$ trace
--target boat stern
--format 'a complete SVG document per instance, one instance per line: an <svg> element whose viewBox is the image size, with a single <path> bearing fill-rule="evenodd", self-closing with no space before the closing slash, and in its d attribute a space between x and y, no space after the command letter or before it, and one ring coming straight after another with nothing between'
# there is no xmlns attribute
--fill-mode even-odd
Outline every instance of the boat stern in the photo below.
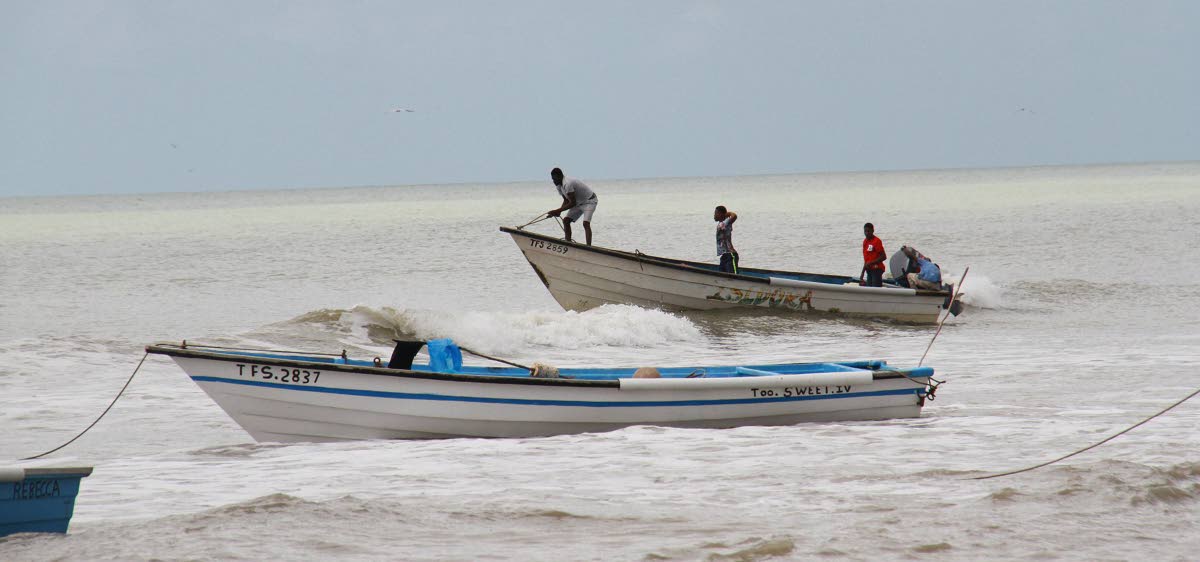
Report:
<svg viewBox="0 0 1200 562"><path fill-rule="evenodd" d="M93 467L37 468L16 468L0 468L0 537L16 533L66 533L73 511L82 478L91 474Z"/></svg>

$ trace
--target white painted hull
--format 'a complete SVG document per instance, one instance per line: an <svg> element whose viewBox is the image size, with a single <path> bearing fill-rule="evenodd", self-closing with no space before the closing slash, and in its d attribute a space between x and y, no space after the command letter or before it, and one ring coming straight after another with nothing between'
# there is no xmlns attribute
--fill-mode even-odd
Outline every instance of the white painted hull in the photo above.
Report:
<svg viewBox="0 0 1200 562"><path fill-rule="evenodd" d="M889 371L887 378L867 370L865 384L808 385L803 381L828 382L817 375L786 375L796 379L763 380L763 388L717 386L737 379L678 379L668 382L685 388L663 388L635 385L637 378L608 382L534 379L514 383L511 377L448 375L356 365L336 365L268 358L240 357L151 346L148 351L172 355L185 372L226 412L256 440L281 442L464 437L525 437L607 431L634 425L710 428L724 428L748 425L789 425L802 422L883 419L920 416L928 374L906 378ZM308 384L249 377L251 370L266 367L320 372L318 379Z"/></svg>
<svg viewBox="0 0 1200 562"><path fill-rule="evenodd" d="M566 242L541 235L502 227L512 238L558 303L568 310L583 311L605 304L626 304L677 310L719 310L749 307L768 308L805 313L822 313L861 317L887 318L914 323L936 323L950 293L896 288L869 288L840 282L849 278L757 270L758 275L731 275L689 266L689 262L671 260ZM837 282L821 282L792 279L784 275L819 277Z"/></svg>

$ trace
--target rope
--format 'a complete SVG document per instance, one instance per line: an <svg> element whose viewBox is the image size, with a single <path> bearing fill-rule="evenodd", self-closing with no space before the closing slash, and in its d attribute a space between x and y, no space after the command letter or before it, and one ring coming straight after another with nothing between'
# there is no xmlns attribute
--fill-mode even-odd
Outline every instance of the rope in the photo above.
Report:
<svg viewBox="0 0 1200 562"><path fill-rule="evenodd" d="M945 321L949 318L950 314L949 310L953 305L957 298L958 294L969 271L969 266L965 268L963 274L956 285L950 301L950 306L947 307L946 313L939 322L937 330L929 343L918 364L919 368L923 362L940 332L941 331Z"/></svg>
<svg viewBox="0 0 1200 562"><path fill-rule="evenodd" d="M639 251L641 250L635 248L635 252L634 252L637 257L637 261L639 265L640 271L644 272L644 263L643 259L646 255Z"/></svg>
<svg viewBox="0 0 1200 562"><path fill-rule="evenodd" d="M1097 443L1050 461L1029 467L1017 470L996 474L971 478L973 480L982 480L1017 474L1030 471L1053 464L1092 449L1123 435L1180 405L1200 393L1200 389L1198 389L1187 396L1155 414L1126 429L1119 432Z"/></svg>
<svg viewBox="0 0 1200 562"><path fill-rule="evenodd" d="M565 234L566 229L560 217L556 216L552 216L548 213L543 213L532 220L520 226L516 227L517 230L522 230L526 227L541 222L550 218L554 218L560 228L563 232Z"/></svg>
<svg viewBox="0 0 1200 562"><path fill-rule="evenodd" d="M146 352L143 356L120 391L105 410L90 425L77 435L68 441L53 449L37 455L20 459L21 460L34 460L45 456L55 452L67 446L82 436L95 426L112 408L128 387L150 353Z"/></svg>
<svg viewBox="0 0 1200 562"><path fill-rule="evenodd" d="M538 223L551 217L548 213L543 213L539 215L532 220L520 226L516 227L517 230L522 230L526 227Z"/></svg>
<svg viewBox="0 0 1200 562"><path fill-rule="evenodd" d="M874 372L883 373L889 373L901 375L908 381L919 386L927 387L926 399L934 402L937 389L946 381L936 379L931 376L927 378L932 382L922 383L904 371L896 370L881 370Z"/></svg>

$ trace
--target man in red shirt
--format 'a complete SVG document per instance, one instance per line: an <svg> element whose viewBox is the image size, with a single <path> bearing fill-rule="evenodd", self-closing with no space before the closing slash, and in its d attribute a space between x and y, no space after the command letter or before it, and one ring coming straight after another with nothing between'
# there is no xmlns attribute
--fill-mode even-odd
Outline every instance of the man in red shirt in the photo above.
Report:
<svg viewBox="0 0 1200 562"><path fill-rule="evenodd" d="M862 247L864 263L863 269L860 275L860 285L871 287L882 287L882 281L885 268L884 262L887 256L881 240L874 235L874 228L872 223L865 223L864 228L864 239Z"/></svg>

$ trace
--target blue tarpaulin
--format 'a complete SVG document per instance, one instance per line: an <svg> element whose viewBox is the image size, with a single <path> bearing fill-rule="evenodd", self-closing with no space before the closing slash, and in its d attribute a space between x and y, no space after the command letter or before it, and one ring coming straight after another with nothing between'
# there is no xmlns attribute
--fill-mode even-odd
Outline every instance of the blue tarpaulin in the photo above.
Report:
<svg viewBox="0 0 1200 562"><path fill-rule="evenodd" d="M426 345L430 358L429 366L431 371L440 372L456 372L462 369L462 355L460 349L451 339L444 338L428 341Z"/></svg>

